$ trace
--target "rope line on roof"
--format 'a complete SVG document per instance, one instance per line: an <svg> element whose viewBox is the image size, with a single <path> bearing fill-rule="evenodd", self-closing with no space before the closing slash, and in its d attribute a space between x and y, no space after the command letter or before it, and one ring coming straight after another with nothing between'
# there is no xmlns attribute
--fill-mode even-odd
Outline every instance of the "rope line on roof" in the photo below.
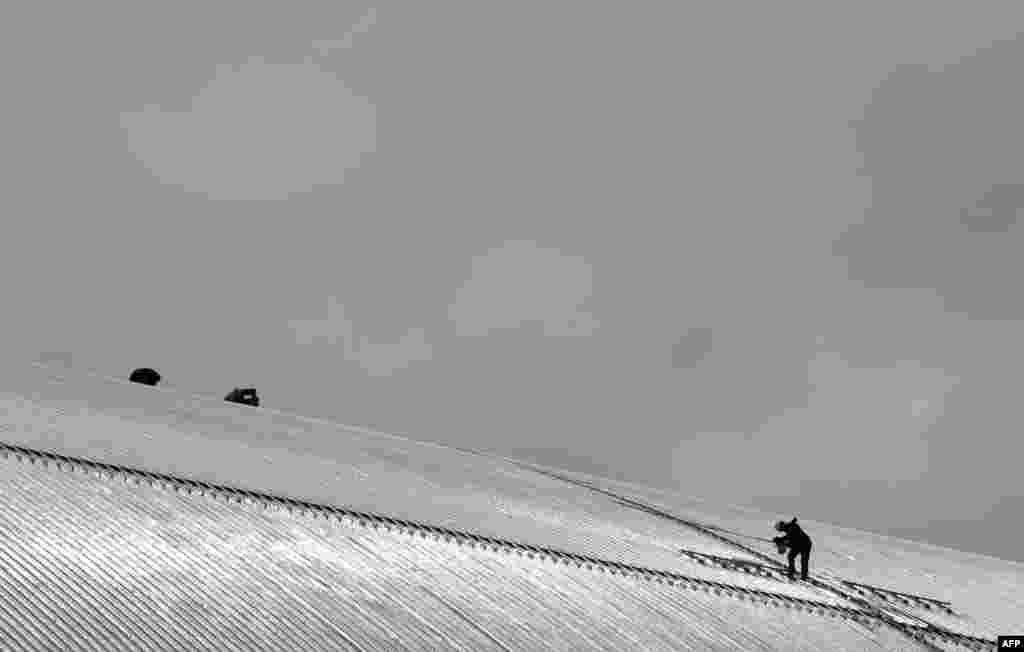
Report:
<svg viewBox="0 0 1024 652"><path fill-rule="evenodd" d="M727 557L681 548L680 554L701 565L709 565L726 570L755 575L779 581L783 581L786 576L786 570L744 559ZM863 596L871 595L890 602L912 605L931 611L938 610L951 615L958 615L952 609L949 602L923 596L905 593L870 585L853 582L836 577L835 580L849 587L851 591Z"/></svg>
<svg viewBox="0 0 1024 652"><path fill-rule="evenodd" d="M861 611L931 648L929 637L947 641L960 640L972 647L978 646L983 639L958 633L891 605L885 608L906 618L918 621L922 625L915 625L899 621L859 596L811 577L806 581L814 586L859 606ZM757 550L716 532L715 528L690 520L681 518L664 510L633 498L603 488L586 481L559 474L530 464L508 458L499 458L520 467L606 496L622 505L648 513L698 531L713 539L747 553L775 567L788 570L783 564ZM864 589L849 587L857 593L863 593ZM993 641L987 640L984 644L990 646ZM946 606L946 611L953 611ZM879 594L878 590L871 593Z"/></svg>
<svg viewBox="0 0 1024 652"><path fill-rule="evenodd" d="M908 635L926 644L933 638L977 649L991 649L996 641L953 632L933 626L920 626L896 622L862 600L847 600L853 603L867 604L869 609L860 609L800 598L781 593L750 588L637 565L613 561L542 546L471 533L393 517L195 480L0 442L0 458L73 472L84 472L100 478L117 479L133 486L146 485L187 495L209 497L235 504L241 503L273 509L282 509L303 517L333 519L344 525L392 531L414 537L426 538L558 563L574 565L579 568L653 582L766 605L839 618L867 625L876 622L897 626Z"/></svg>

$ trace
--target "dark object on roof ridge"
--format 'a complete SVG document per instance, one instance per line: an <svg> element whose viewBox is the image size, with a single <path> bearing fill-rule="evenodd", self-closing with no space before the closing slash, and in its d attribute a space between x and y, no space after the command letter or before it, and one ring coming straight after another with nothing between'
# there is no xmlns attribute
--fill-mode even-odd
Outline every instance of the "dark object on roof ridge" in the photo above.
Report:
<svg viewBox="0 0 1024 652"><path fill-rule="evenodd" d="M155 370L151 368L136 368L131 374L129 380L132 382L151 386L155 386L160 382L161 378L160 374Z"/></svg>
<svg viewBox="0 0 1024 652"><path fill-rule="evenodd" d="M225 397L225 401L232 402L257 407L259 406L259 400L255 388L235 388Z"/></svg>

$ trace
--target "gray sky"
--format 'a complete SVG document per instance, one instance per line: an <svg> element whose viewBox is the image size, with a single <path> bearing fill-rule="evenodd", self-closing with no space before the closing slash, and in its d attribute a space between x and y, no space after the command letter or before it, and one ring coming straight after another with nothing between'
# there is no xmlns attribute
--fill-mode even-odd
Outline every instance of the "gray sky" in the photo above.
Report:
<svg viewBox="0 0 1024 652"><path fill-rule="evenodd" d="M254 384L267 405L676 489L685 493L1018 559L1024 510L1019 425L1022 228L1024 157L1020 154L1024 15L1015 2L699 3L405 3L398 6L244 2L66 4L59 13L26 2L0 27L4 86L2 273L6 354L70 353L77 365L119 375L149 364L183 390L224 394L235 385Z"/></svg>

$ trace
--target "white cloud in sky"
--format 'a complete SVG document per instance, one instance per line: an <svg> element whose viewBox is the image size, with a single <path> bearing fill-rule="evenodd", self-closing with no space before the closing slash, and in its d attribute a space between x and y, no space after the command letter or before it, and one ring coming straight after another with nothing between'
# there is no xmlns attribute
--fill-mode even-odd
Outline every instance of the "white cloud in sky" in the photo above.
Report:
<svg viewBox="0 0 1024 652"><path fill-rule="evenodd" d="M150 104L141 111L121 113L121 124L137 157L163 183L182 186L188 192L205 193L212 199L263 200L286 199L294 193L311 191L317 185L343 184L346 171L360 166L363 154L376 150L376 111L369 99L356 95L339 78L309 60L300 64L269 64L260 57L252 57L241 66L217 65L215 77L193 98L191 112L164 111Z"/></svg>
<svg viewBox="0 0 1024 652"><path fill-rule="evenodd" d="M809 380L815 387L805 412L824 424L834 420L836 430L872 429L876 432L888 430L897 435L901 433L920 433L929 427L942 415L945 396L959 383L959 378L947 375L943 370L924 367L918 362L899 361L890 367L853 367L837 352L821 352L808 364ZM906 406L911 405L911 417L917 418L927 414L930 418L918 421L906 418Z"/></svg>
<svg viewBox="0 0 1024 652"><path fill-rule="evenodd" d="M929 407L929 401L926 399L915 399L911 401L911 412L914 417L919 417L927 411Z"/></svg>
<svg viewBox="0 0 1024 652"><path fill-rule="evenodd" d="M407 368L411 363L418 361L429 361L432 357L432 347L426 340L425 330L421 328L413 328L408 331L395 342L382 344L371 342L367 336L359 336L359 344L354 353L354 358L359 361L363 369L371 376L390 376L395 370Z"/></svg>
<svg viewBox="0 0 1024 652"><path fill-rule="evenodd" d="M356 336L354 322L346 316L344 306L337 302L335 296L328 299L327 315L324 319L290 320L287 325L293 331L297 344L310 345L321 343L334 347L340 344L342 354L345 360L356 362L369 376L391 376L396 370L408 368L413 362L428 361L432 359L432 347L426 338L426 331L422 328L411 328L396 341L381 343L372 341L365 335Z"/></svg>
<svg viewBox="0 0 1024 652"><path fill-rule="evenodd" d="M762 495L800 496L802 482L864 480L878 482L912 481L929 470L928 429L942 416L945 397L959 383L959 378L946 375L941 369L922 368L918 363L900 362L891 367L875 368L853 367L836 352L819 352L808 364L808 378L815 388L809 396L806 407L794 408L766 422L753 436L727 432L708 432L681 442L674 452L674 473L680 481L700 487L710 495L728 496L729 500L750 501L750 496L737 495L739 485L747 492L753 486L760 486Z"/></svg>
<svg viewBox="0 0 1024 652"><path fill-rule="evenodd" d="M502 246L472 259L470 277L456 292L455 301L449 308L449 316L459 336L483 336L496 329L517 329L530 322L539 323L547 336L588 336L600 327L600 322L590 313L580 308L592 291L592 268L582 257L566 255L555 249L543 248L530 241L508 241Z"/></svg>
<svg viewBox="0 0 1024 652"><path fill-rule="evenodd" d="M333 347L340 341L346 346L346 350L350 350L353 337L353 322L345 316L344 306L337 302L335 297L328 297L327 315L322 319L300 320L291 320L287 323L295 335L296 342L301 345L310 345L320 341Z"/></svg>

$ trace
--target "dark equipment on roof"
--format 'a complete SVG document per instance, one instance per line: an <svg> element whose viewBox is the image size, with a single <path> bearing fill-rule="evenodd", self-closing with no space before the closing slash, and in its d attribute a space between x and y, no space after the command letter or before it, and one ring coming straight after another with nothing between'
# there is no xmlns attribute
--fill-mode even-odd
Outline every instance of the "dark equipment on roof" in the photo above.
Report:
<svg viewBox="0 0 1024 652"><path fill-rule="evenodd" d="M160 374L152 368L136 368L131 374L129 380L132 382L151 386L155 386L160 382L161 378Z"/></svg>
<svg viewBox="0 0 1024 652"><path fill-rule="evenodd" d="M257 407L259 406L259 399L254 388L235 388L225 397L225 401L232 402Z"/></svg>

